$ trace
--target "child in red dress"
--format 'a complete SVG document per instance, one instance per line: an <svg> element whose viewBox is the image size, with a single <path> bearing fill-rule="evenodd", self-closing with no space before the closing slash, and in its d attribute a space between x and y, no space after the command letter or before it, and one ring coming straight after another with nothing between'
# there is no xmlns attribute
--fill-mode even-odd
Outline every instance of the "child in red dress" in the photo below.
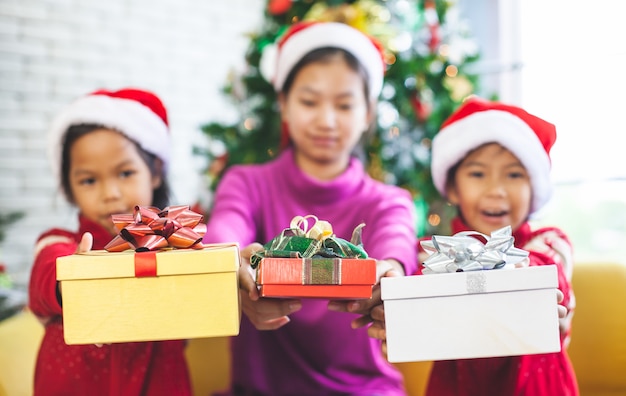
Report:
<svg viewBox="0 0 626 396"><path fill-rule="evenodd" d="M512 227L516 247L529 251L530 265L556 265L558 271L559 289L565 297L561 303L570 312L561 321L561 352L545 354L462 360L440 361L434 363L427 390L428 396L463 395L526 395L564 396L579 395L574 371L567 353L567 347L574 302L571 280L572 270L572 247L566 235L560 229L553 227L531 230L528 219L549 200L551 192L549 152L556 139L556 129L553 125L517 107L470 97L445 123L433 142L432 159L432 175L435 186L458 210L458 217L452 221L452 233L473 229L487 235L507 225Z"/></svg>
<svg viewBox="0 0 626 396"><path fill-rule="evenodd" d="M131 213L136 205L166 206L168 198L168 189L165 177L170 153L167 113L159 98L149 92L135 89L125 89L114 92L98 91L78 99L62 111L55 120L50 131L50 149L54 173L68 201L78 207L78 230L51 229L40 236L36 248L29 289L29 307L46 327L36 363L33 395L191 395L191 386L184 352L185 340L105 344L107 345L66 345L63 336L62 292L56 280L56 258L93 249L102 249L117 234L110 217L117 213Z"/></svg>
<svg viewBox="0 0 626 396"><path fill-rule="evenodd" d="M566 235L559 228L551 227L532 230L528 221L530 217L547 203L551 194L550 170L551 166L549 152L556 139L556 129L553 125L517 107L473 97L467 100L444 123L440 131L433 141L431 170L435 187L449 202L457 207L458 215L452 222L452 234L463 231L477 231L486 235L509 224L512 228L516 246L529 252L530 265L556 265L558 273L558 287L563 296L560 307L561 352L545 354L441 361L434 362L427 389L427 396L480 396L484 395L565 396L579 395L574 371L567 353L567 349L571 320L575 303L571 284L573 247ZM384 309L380 305L371 312L374 322L368 332L371 337L385 339ZM420 263L428 256L425 252L420 252Z"/></svg>

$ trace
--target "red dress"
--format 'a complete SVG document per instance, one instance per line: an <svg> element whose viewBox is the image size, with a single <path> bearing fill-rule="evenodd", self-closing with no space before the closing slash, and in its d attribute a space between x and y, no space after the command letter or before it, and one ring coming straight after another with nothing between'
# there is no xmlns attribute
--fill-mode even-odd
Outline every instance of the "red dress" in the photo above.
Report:
<svg viewBox="0 0 626 396"><path fill-rule="evenodd" d="M579 394L578 387L574 371L566 350L570 328L561 334L561 352L555 353L504 357L440 361L434 362L427 389L427 396L481 396L485 395L524 396L575 396ZM532 232L529 223L525 223L513 233L516 247L529 251L530 265L556 265L558 270L559 288L565 295L562 304L572 311L575 305L571 282L572 258L571 245L567 237L561 230L554 228L543 228ZM452 223L453 233L470 230L457 218Z"/></svg>
<svg viewBox="0 0 626 396"><path fill-rule="evenodd" d="M100 347L93 345L68 345L64 343L61 298L57 295L56 278L56 258L72 254L76 251L77 244L84 232L91 232L94 237L94 249L102 249L111 238L110 234L99 225L79 216L79 231L75 233L59 229L52 229L39 237L38 250L32 270L29 289L29 308L45 324L45 332L40 348L36 364L34 382L34 395L129 395L191 395L190 379L184 352L185 340L107 344Z"/></svg>

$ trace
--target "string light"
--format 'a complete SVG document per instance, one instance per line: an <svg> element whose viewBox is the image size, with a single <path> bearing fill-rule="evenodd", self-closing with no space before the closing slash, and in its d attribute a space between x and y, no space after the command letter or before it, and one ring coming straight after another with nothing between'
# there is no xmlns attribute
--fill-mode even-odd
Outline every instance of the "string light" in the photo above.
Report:
<svg viewBox="0 0 626 396"><path fill-rule="evenodd" d="M458 69L456 66L452 65L448 65L445 70L446 75L450 77L456 77L458 73Z"/></svg>
<svg viewBox="0 0 626 396"><path fill-rule="evenodd" d="M255 123L253 119L251 118L247 118L246 120L245 118L243 125L245 129L250 131L254 129L255 125Z"/></svg>
<svg viewBox="0 0 626 396"><path fill-rule="evenodd" d="M437 214L430 214L428 217L428 222L431 226L435 227L439 225L441 221L441 217Z"/></svg>
<svg viewBox="0 0 626 396"><path fill-rule="evenodd" d="M441 44L438 51L440 56L447 58L449 54L449 45L447 44Z"/></svg>

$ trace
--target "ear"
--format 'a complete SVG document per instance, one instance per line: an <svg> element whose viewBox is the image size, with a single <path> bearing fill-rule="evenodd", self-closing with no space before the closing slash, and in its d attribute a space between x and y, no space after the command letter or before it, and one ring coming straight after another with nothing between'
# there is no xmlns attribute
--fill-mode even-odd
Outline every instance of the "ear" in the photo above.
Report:
<svg viewBox="0 0 626 396"><path fill-rule="evenodd" d="M279 109L282 121L283 120L285 119L285 115L287 103L287 99L285 94L283 92L279 92L277 100L278 100Z"/></svg>
<svg viewBox="0 0 626 396"><path fill-rule="evenodd" d="M458 206L459 201L460 201L458 193L455 182L453 181L451 182L447 182L446 185L446 196L449 203L455 206Z"/></svg>
<svg viewBox="0 0 626 396"><path fill-rule="evenodd" d="M152 180L151 181L153 190L158 188L159 187L163 184L163 168L164 168L162 160L158 158L155 158L154 165L154 171L151 176Z"/></svg>
<svg viewBox="0 0 626 396"><path fill-rule="evenodd" d="M368 102L367 114L366 117L367 125L372 125L376 120L376 114L377 114L375 110L377 105L377 101L376 100L372 100Z"/></svg>

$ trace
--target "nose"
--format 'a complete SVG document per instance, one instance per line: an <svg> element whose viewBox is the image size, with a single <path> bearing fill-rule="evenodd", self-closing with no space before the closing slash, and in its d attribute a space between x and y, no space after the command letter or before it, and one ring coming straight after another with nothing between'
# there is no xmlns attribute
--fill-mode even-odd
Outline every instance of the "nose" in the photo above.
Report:
<svg viewBox="0 0 626 396"><path fill-rule="evenodd" d="M336 125L336 116L337 116L335 108L329 104L325 104L327 105L320 106L318 114L318 121L320 126L327 129L333 129Z"/></svg>
<svg viewBox="0 0 626 396"><path fill-rule="evenodd" d="M502 197L506 195L506 189L503 183L500 181L494 178L490 178L488 182L487 191L489 196L500 197Z"/></svg>
<svg viewBox="0 0 626 396"><path fill-rule="evenodd" d="M102 187L102 200L109 201L119 199L121 196L121 189L117 181L113 180L108 180L103 182Z"/></svg>

